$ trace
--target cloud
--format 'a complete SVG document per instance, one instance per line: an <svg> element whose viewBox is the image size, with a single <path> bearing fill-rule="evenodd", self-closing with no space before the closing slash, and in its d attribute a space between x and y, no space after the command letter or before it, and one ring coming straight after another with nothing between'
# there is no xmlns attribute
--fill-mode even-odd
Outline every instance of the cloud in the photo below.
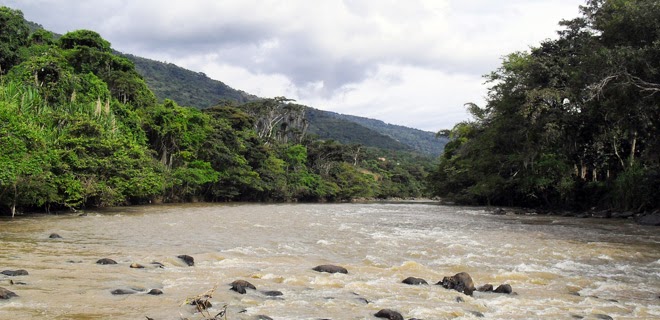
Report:
<svg viewBox="0 0 660 320"><path fill-rule="evenodd" d="M26 17L56 32L64 32L84 28L95 30L112 43L115 49L158 60L172 62L193 70L203 72L236 88L261 96L286 96L319 108L373 117L389 122L435 131L467 118L462 103L470 101L482 101L486 93L481 76L497 68L503 55L525 49L555 35L559 19L576 17L582 0L407 0L403 1L331 0L323 1L289 0L234 1L192 0L185 1L121 0L74 1L70 0L11 0L1 2L24 11Z"/></svg>

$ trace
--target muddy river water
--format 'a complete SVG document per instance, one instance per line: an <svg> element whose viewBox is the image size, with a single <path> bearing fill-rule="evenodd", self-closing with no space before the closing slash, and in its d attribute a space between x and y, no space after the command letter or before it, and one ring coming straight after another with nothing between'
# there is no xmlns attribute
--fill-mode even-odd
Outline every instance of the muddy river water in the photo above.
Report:
<svg viewBox="0 0 660 320"><path fill-rule="evenodd" d="M493 216L478 208L443 206L432 203L368 203L362 204L196 204L129 207L87 212L85 216L52 215L0 218L0 270L26 269L30 275L11 277L0 275L0 286L16 293L19 297L0 301L0 319L204 319L186 301L209 290L213 307L207 311L213 317L226 307L226 319L257 319L261 314L276 319L377 319L372 315L382 308L397 310L406 319L475 319L480 316L489 319L660 319L660 228L635 225L632 221L566 218L553 216ZM511 295L477 292L470 296L435 285L442 277L468 271L476 285L509 283L517 294ZM247 280L258 288L242 295L230 290L229 283L238 279ZM348 274L315 273L311 268L322 264L334 264L348 268ZM426 279L430 285L410 286L400 282L410 276ZM195 266L187 266L177 255L191 255L195 260ZM114 289L134 290L134 295L112 295ZM118 261L115 265L95 264L101 257ZM269 298L263 291L278 290L284 295ZM152 289L162 289L163 295L145 294ZM129 268L133 262L145 265L143 269ZM57 233L63 238L49 239L50 233ZM162 263L163 268L152 265L154 261Z"/></svg>

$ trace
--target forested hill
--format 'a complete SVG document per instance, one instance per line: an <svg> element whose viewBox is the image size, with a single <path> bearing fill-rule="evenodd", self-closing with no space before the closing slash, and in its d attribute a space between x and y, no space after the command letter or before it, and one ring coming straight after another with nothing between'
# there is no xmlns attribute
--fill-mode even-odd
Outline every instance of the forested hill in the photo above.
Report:
<svg viewBox="0 0 660 320"><path fill-rule="evenodd" d="M308 134L310 109L285 98L254 98L225 86L216 91L202 89L192 92L214 98L205 102L188 102L202 106L181 106L171 99L160 100L152 91L132 61L116 54L108 41L92 30L76 30L60 36L26 22L21 11L0 6L0 147L0 215L14 215L22 212L58 210L160 202L203 201L349 201L355 199L419 198L427 196L425 180L434 163L430 158L418 154L369 147L360 143L345 144ZM189 85L190 72L172 65L165 65L155 73L178 80L181 85ZM354 123L362 129L356 135L394 145L396 141ZM212 81L202 74L196 74L197 80ZM171 98L181 100L181 95L173 93ZM174 91L195 90L188 87Z"/></svg>
<svg viewBox="0 0 660 320"><path fill-rule="evenodd" d="M331 139L346 144L358 144L385 149L400 151L413 151L412 147L396 140L389 136L355 122L337 117L331 112L311 108L306 109L306 117L309 123L309 133L316 135L322 139Z"/></svg>
<svg viewBox="0 0 660 320"><path fill-rule="evenodd" d="M258 99L258 97L233 88L220 81L209 78L203 72L196 72L183 68L171 63L161 62L144 58L129 54L118 53L134 62L137 71L143 76L149 87L161 102L168 97L181 105L197 107L201 109L216 105L221 100L227 100L239 103L244 103L253 100Z"/></svg>
<svg viewBox="0 0 660 320"><path fill-rule="evenodd" d="M435 133L398 125L386 123L380 120L343 114L332 112L326 112L329 116L350 121L356 123L390 137L418 152L435 156L440 155L443 151L445 145L448 141L448 138L443 136L437 137Z"/></svg>
<svg viewBox="0 0 660 320"><path fill-rule="evenodd" d="M309 125L309 132L316 135L321 139L338 141L345 144L360 144L365 146L398 151L414 151L424 155L437 156L441 153L446 142L445 138L436 139L434 133L419 130L400 126L386 124L379 120L371 119L339 114L308 107L306 114ZM189 70L170 63L161 62L132 55L119 53L133 62L137 70L144 78L149 87L161 102L166 98L171 99L182 105L194 107L201 109L216 105L221 101L229 101L240 104L261 98L230 87L222 82L210 78L203 73Z"/></svg>

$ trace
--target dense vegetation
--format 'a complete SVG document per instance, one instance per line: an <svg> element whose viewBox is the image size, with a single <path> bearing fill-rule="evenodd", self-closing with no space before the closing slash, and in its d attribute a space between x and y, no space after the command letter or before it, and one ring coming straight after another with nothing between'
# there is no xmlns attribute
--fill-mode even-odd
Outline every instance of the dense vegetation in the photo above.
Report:
<svg viewBox="0 0 660 320"><path fill-rule="evenodd" d="M388 149L398 151L413 151L411 147L375 130L368 128L355 122L349 121L333 116L332 113L315 109L309 108L306 113L306 117L309 123L309 132L318 136L324 139L332 139L346 144L356 143L383 149Z"/></svg>
<svg viewBox="0 0 660 320"><path fill-rule="evenodd" d="M435 194L464 202L481 204L578 208L603 207L621 210L642 211L660 207L660 20L660 6L656 0L589 0L581 9L581 17L559 23L563 27L557 40L546 40L529 52L514 52L505 58L501 67L487 76L491 86L487 103L484 107L467 104L475 120L457 124L454 128L443 133L451 138L439 165L430 178Z"/></svg>
<svg viewBox="0 0 660 320"><path fill-rule="evenodd" d="M114 53L109 43L91 30L78 30L55 38L51 32L37 28L30 29L20 11L0 7L0 147L0 214L14 214L18 211L64 209L143 203L199 200L214 201L248 200L253 201L342 201L356 198L391 197L418 197L423 195L422 182L430 168L428 159L410 154L342 144L332 140L317 140L306 134L308 124L304 116L306 108L283 98L251 100L241 105L236 99L203 110L181 106L169 98L159 102L131 61Z"/></svg>
<svg viewBox="0 0 660 320"><path fill-rule="evenodd" d="M308 122L308 132L315 135L324 140L334 140L346 144L359 144L370 147L400 151L406 150L431 156L436 157L440 154L446 141L444 137L436 138L435 133L394 125L386 124L382 121L330 112L307 107L304 117ZM171 99L179 104L203 109L216 105L220 100L229 103L246 103L260 98L238 90L234 89L219 81L208 78L205 74L184 69L173 64L143 58L128 54L119 54L135 63L136 70L143 76L148 86L162 103L165 99Z"/></svg>
<svg viewBox="0 0 660 320"><path fill-rule="evenodd" d="M436 157L442 154L445 145L448 141L448 138L444 136L437 136L435 133L393 124L389 124L379 120L331 112L325 112L329 117L333 117L338 119L347 120L378 132L389 137L406 146L418 153L430 155Z"/></svg>
<svg viewBox="0 0 660 320"><path fill-rule="evenodd" d="M175 101L179 104L192 107L196 107L201 109L216 105L221 100L228 100L243 103L259 98L241 91L236 90L219 81L208 78L204 73L196 72L185 69L170 63L160 62L128 54L120 54L120 55L132 61L135 65L136 71L141 74L151 90L161 102L165 99L169 98Z"/></svg>

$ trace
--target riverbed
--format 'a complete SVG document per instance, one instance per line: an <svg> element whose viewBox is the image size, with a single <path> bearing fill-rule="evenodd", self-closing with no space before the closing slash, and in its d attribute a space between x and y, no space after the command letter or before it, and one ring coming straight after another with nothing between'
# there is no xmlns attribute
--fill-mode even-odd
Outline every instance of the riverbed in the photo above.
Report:
<svg viewBox="0 0 660 320"><path fill-rule="evenodd" d="M434 203L396 203L308 204L195 204L142 206L86 211L84 217L71 214L0 218L0 270L26 269L30 275L13 277L0 275L0 286L19 294L17 298L0 301L0 319L204 319L187 301L206 292L213 306L206 312L212 316L226 309L226 319L256 319L263 314L275 319L377 319L372 315L384 307L400 312L405 319L474 319L481 316L492 319L660 319L660 229L622 220L582 219L552 216L493 216L481 208L445 206ZM444 277L467 271L477 285L510 283L515 295L475 292L472 297L434 284ZM248 281L257 287L243 295L229 290L229 283L239 279ZM317 273L312 268L325 263L346 267L348 274ZM426 279L430 285L410 286L400 282L410 276ZM189 266L176 256L192 255L195 265ZM111 295L115 288L136 291L129 295ZM114 259L116 265L100 265L95 262L102 258ZM270 290L280 291L282 296L270 297L263 293ZM150 289L161 289L162 295L147 295ZM144 269L129 268L132 263L142 264ZM57 233L63 238L51 239L49 234Z"/></svg>

